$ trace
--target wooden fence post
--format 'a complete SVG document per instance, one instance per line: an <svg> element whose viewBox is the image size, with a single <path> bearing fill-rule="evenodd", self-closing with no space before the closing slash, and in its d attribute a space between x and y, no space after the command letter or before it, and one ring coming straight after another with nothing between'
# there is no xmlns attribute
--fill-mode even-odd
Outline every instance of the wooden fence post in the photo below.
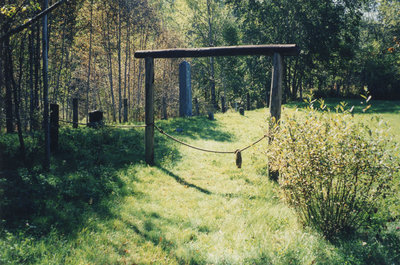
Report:
<svg viewBox="0 0 400 265"><path fill-rule="evenodd" d="M275 117L275 122L279 122L281 115L282 93L283 68L283 58L281 54L277 53L275 53L273 57L273 61L272 78L271 84L270 105L270 111L271 117Z"/></svg>
<svg viewBox="0 0 400 265"><path fill-rule="evenodd" d="M246 94L247 104L247 110L249 111L251 109L250 94L248 93Z"/></svg>
<svg viewBox="0 0 400 265"><path fill-rule="evenodd" d="M240 107L239 110L240 115L244 116L245 115L245 111L244 107Z"/></svg>
<svg viewBox="0 0 400 265"><path fill-rule="evenodd" d="M128 122L128 99L123 99L124 109L124 114L123 112L124 116L124 120L123 120L125 123Z"/></svg>
<svg viewBox="0 0 400 265"><path fill-rule="evenodd" d="M154 58L150 57L146 57L145 60L145 121L146 125L145 132L145 157L146 163L150 165L154 165L154 91L153 87L154 81Z"/></svg>
<svg viewBox="0 0 400 265"><path fill-rule="evenodd" d="M270 103L270 115L274 118L274 122L279 123L281 115L282 93L283 69L283 57L280 53L275 53L273 57L273 61L272 78L271 82ZM269 179L277 181L279 177L279 172L269 169ZM269 142L270 144L273 139L270 135ZM274 123L270 123L270 129L271 130Z"/></svg>
<svg viewBox="0 0 400 265"><path fill-rule="evenodd" d="M93 112L89 112L89 118L88 127L95 128L99 128L103 126L103 112L101 111L91 111Z"/></svg>
<svg viewBox="0 0 400 265"><path fill-rule="evenodd" d="M59 105L57 104L50 104L50 148L52 152L57 152L58 150L59 127Z"/></svg>
<svg viewBox="0 0 400 265"><path fill-rule="evenodd" d="M162 99L162 118L163 120L167 120L168 119L167 110L167 100L165 94Z"/></svg>
<svg viewBox="0 0 400 265"><path fill-rule="evenodd" d="M73 98L73 128L78 128L78 98Z"/></svg>
<svg viewBox="0 0 400 265"><path fill-rule="evenodd" d="M225 113L226 111L226 105L225 96L221 96L221 100L222 112Z"/></svg>
<svg viewBox="0 0 400 265"><path fill-rule="evenodd" d="M199 116L200 115L199 106L198 98L196 97L194 98L195 110L195 116Z"/></svg>

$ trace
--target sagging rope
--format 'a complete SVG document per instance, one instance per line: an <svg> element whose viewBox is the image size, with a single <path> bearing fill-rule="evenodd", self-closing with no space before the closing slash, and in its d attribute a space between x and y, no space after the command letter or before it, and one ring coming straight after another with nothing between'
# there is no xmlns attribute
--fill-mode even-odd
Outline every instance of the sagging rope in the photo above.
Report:
<svg viewBox="0 0 400 265"><path fill-rule="evenodd" d="M238 149L234 151L219 151L201 148L191 145L180 140L166 133L160 128L156 125L154 123L154 127L162 134L174 141L181 144L193 149L205 152L220 154L235 154L236 156L236 164L238 168L241 168L242 162L242 157L241 153L246 150L262 141L264 139L268 137L267 133L262 137L256 141L249 145L241 149Z"/></svg>
<svg viewBox="0 0 400 265"><path fill-rule="evenodd" d="M193 149L200 151L219 154L235 154L236 158L236 164L238 168L241 168L242 164L242 157L241 153L246 150L262 141L263 139L268 138L268 135L266 134L256 141L249 145L241 149L238 149L234 151L220 151L201 148L191 145L180 140L170 135L165 132L155 124L151 124L149 125L103 125L103 126L115 128L145 128L152 125L162 134L174 141L178 143L186 146ZM73 122L62 120L58 120L61 122L73 124L77 123ZM88 125L83 123L78 123L76 124L83 125Z"/></svg>

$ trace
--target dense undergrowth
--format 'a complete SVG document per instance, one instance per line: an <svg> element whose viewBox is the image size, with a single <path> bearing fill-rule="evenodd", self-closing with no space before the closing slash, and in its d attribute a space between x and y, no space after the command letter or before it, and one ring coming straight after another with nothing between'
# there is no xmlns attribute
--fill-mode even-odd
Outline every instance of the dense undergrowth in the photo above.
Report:
<svg viewBox="0 0 400 265"><path fill-rule="evenodd" d="M371 221L356 231L327 240L321 232L302 225L295 212L279 199L279 185L267 179L266 159L262 152L268 148L267 141L243 153L243 169L236 169L233 156L201 153L175 144L156 134L156 166L150 167L144 164L143 134L142 130L106 129L96 130L84 128L75 130L65 127L60 130L60 151L52 157L52 166L49 173L42 172L41 165L42 155L40 146L42 141L38 135L27 136L28 168L22 166L22 162L18 156L18 140L16 135L0 135L0 151L2 161L0 191L1 226L0 231L0 264L286 264L400 264L400 209L398 191L399 178L395 177L393 187L395 191L380 204L380 211L371 215ZM158 125L167 132L194 145L219 150L234 150L245 146L265 133L266 109L248 112L243 117L234 112L216 115L216 121L210 121L203 117L159 121ZM393 128L400 128L397 112L382 114L382 119L388 121ZM374 124L369 114L355 114L356 118ZM294 108L285 108L283 118L294 112ZM304 112L299 110L299 117Z"/></svg>
<svg viewBox="0 0 400 265"><path fill-rule="evenodd" d="M376 216L386 213L387 209L383 205L386 197L394 197L396 190L392 190L399 175L399 145L391 140L387 126L377 119L377 129L357 120L352 112L354 108L347 110L345 104L339 104L333 112L326 105L323 99L318 102L311 101L305 112L290 115L274 130L272 143L268 151L272 169L280 171L279 184L282 189L285 200L295 209L301 221L323 233L329 239L344 233L348 233L364 226L379 226ZM319 105L316 109L314 103ZM365 110L371 105L366 105Z"/></svg>

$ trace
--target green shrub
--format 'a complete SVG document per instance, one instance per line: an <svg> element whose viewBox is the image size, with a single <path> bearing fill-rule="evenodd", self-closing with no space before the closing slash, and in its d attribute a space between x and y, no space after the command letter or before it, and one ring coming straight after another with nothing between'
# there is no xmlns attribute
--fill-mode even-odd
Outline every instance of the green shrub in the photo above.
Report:
<svg viewBox="0 0 400 265"><path fill-rule="evenodd" d="M386 130L379 127L374 130L362 123L356 121L349 111L344 111L345 105L339 105L335 113L329 112L321 101L322 112L315 110L311 103L305 114L293 115L282 122L280 126L273 135L273 140L268 152L271 168L280 172L279 183L284 198L297 212L300 219L304 224L315 228L324 234L328 239L341 233L356 229L370 221L373 213L377 211L384 197L388 194L396 168L393 155L394 146L385 134Z"/></svg>

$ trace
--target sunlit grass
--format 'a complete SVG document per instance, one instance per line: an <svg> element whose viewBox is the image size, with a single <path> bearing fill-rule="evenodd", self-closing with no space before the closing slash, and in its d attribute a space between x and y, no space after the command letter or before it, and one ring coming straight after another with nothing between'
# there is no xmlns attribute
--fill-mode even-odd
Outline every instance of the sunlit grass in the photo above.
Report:
<svg viewBox="0 0 400 265"><path fill-rule="evenodd" d="M172 142L158 134L156 141L156 166L150 167L139 160L116 167L114 175L122 184L107 200L88 202L83 211L82 223L72 232L64 232L56 226L47 234L39 235L35 233L37 217L33 218L25 228L2 230L0 244L0 264L34 263L39 264L347 264L363 264L368 258L368 253L381 246L372 239L355 237L335 244L327 241L320 235L299 224L293 211L280 200L277 184L267 179L266 159L262 151L269 147L266 141L243 152L243 169L236 168L234 154L217 154L200 152ZM225 114L216 114L216 121L209 121L203 117L158 122L159 126L172 135L195 146L224 151L233 151L244 147L261 137L266 131L267 108L248 112L243 116L231 111ZM393 130L400 130L400 113L394 112L379 114L393 126ZM372 254L372 263L389 260L384 249ZM99 204L108 211L107 215L91 210ZM294 111L295 107L286 107L284 112ZM364 119L368 119L369 115L359 114Z"/></svg>

